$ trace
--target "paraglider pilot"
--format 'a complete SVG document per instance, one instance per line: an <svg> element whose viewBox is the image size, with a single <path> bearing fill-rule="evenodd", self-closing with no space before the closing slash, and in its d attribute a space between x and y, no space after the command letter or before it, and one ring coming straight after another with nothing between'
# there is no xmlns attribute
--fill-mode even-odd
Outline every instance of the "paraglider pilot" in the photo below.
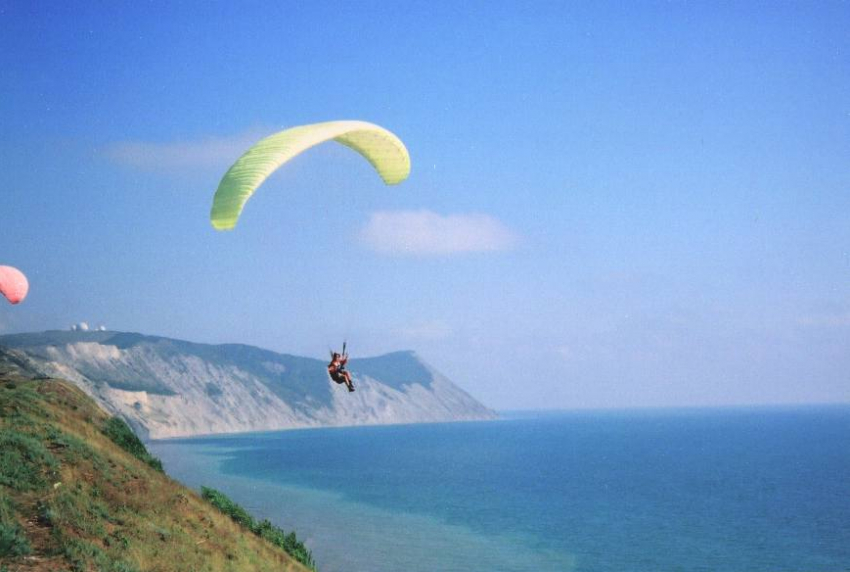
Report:
<svg viewBox="0 0 850 572"><path fill-rule="evenodd" d="M331 360L327 367L331 379L338 384L344 383L347 387L349 392L355 391L352 381L350 372L345 369L345 366L348 360L348 356L346 353L340 354L336 352L331 352Z"/></svg>

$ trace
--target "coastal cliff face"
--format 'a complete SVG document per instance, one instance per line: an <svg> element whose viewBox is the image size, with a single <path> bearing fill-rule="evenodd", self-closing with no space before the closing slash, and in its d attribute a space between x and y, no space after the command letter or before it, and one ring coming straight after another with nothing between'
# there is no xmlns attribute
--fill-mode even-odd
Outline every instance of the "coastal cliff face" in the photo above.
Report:
<svg viewBox="0 0 850 572"><path fill-rule="evenodd" d="M331 381L321 360L282 354L239 344L209 345L131 333L109 332L54 331L41 333L0 336L0 345L23 352L40 374L72 380L109 412L123 416L137 431L152 439L221 433L270 430L305 427L430 422L494 419L495 414L419 359L413 352L398 352L377 357L351 360L349 364L357 391L351 394Z"/></svg>

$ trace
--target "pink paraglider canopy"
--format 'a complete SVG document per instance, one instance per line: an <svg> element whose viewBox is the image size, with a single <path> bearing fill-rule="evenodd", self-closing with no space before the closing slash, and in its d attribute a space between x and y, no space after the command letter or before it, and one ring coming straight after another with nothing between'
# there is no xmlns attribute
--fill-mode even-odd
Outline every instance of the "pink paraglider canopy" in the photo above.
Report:
<svg viewBox="0 0 850 572"><path fill-rule="evenodd" d="M20 271L13 267L0 265L0 294L6 297L11 304L17 304L24 300L27 294L29 285L26 276Z"/></svg>

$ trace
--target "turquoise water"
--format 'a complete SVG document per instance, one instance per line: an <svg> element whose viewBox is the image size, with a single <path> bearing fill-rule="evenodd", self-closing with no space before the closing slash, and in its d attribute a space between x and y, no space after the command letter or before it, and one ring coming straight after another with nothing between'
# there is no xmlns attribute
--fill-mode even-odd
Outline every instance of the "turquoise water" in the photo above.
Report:
<svg viewBox="0 0 850 572"><path fill-rule="evenodd" d="M306 430L160 442L152 446L170 474L194 487L205 484L225 491L260 517L267 517L288 530L294 528L313 551L322 572L476 571L499 572L552 571L724 571L757 572L850 571L850 407L789 409L663 410L656 411L522 415L494 422Z"/></svg>

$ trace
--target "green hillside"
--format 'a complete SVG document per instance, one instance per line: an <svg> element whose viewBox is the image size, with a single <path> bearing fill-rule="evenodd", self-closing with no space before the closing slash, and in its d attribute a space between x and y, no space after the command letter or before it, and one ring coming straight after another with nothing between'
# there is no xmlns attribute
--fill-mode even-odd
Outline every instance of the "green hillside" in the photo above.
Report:
<svg viewBox="0 0 850 572"><path fill-rule="evenodd" d="M224 497L206 499L169 478L123 421L109 416L76 386L62 380L35 378L27 368L26 355L0 350L0 571L102 571L115 572L146 571L305 571L310 570L292 558L284 549L309 563L312 558L302 543L266 521L259 523L250 518L235 519L242 509Z"/></svg>

